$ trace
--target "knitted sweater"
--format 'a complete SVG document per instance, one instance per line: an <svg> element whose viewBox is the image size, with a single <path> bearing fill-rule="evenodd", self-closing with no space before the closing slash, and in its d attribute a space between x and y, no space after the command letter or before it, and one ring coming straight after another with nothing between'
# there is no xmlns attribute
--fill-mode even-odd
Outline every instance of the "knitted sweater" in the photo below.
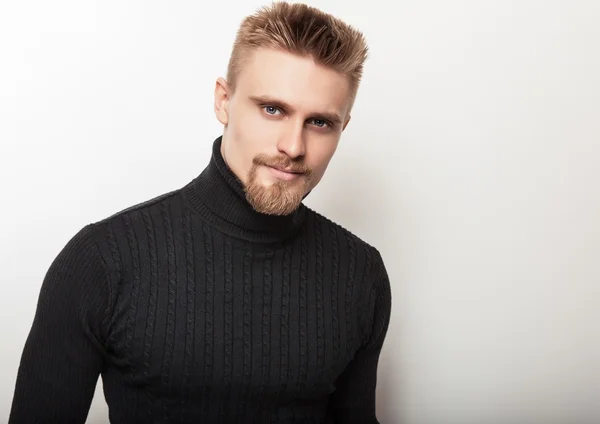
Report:
<svg viewBox="0 0 600 424"><path fill-rule="evenodd" d="M221 136L214 141L212 159L200 175L183 187L84 227L65 245L49 268L40 291L35 318L22 354L9 423L85 423L97 381L101 377L112 424L155 423L379 423L374 412L378 361L390 319L391 294L388 276L379 252L353 234L303 205L289 216L269 216L254 211L245 198L242 184L226 165L220 153Z"/></svg>

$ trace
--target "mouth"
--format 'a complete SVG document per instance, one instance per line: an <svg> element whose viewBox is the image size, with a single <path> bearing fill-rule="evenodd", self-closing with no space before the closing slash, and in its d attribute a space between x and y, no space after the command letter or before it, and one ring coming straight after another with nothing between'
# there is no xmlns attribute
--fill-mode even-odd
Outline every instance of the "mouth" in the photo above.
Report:
<svg viewBox="0 0 600 424"><path fill-rule="evenodd" d="M295 180L296 179L302 176L304 173L291 170L287 169L269 166L267 166L271 172L272 173L277 177L284 180L289 181Z"/></svg>

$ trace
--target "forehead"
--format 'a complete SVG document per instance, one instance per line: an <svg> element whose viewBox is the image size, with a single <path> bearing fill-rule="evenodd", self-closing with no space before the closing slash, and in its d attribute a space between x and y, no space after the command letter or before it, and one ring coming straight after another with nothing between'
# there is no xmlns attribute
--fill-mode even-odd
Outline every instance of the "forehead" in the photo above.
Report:
<svg viewBox="0 0 600 424"><path fill-rule="evenodd" d="M267 48L260 48L250 53L244 65L237 76L236 91L245 96L265 96L275 98L290 104L299 111L310 113L313 109L335 111L344 117L350 105L350 86L348 77L334 70L318 64L311 58Z"/></svg>

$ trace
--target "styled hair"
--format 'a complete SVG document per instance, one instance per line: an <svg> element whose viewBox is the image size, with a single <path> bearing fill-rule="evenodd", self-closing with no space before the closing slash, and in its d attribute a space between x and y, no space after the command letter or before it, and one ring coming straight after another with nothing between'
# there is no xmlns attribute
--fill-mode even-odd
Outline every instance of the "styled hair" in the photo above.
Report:
<svg viewBox="0 0 600 424"><path fill-rule="evenodd" d="M362 33L339 19L316 8L303 4L280 1L258 9L255 14L248 16L242 21L236 36L228 66L227 73L228 84L235 92L236 78L250 52L262 47L274 49L312 58L316 63L325 66L349 77L351 97L353 104L362 75L364 63L368 55L368 47Z"/></svg>

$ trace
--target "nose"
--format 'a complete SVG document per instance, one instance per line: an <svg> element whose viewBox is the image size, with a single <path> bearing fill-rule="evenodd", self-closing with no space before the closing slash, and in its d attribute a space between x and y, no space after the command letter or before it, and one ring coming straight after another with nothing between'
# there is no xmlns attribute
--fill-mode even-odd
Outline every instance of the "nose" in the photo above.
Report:
<svg viewBox="0 0 600 424"><path fill-rule="evenodd" d="M306 151L306 144L304 138L303 124L291 124L288 130L279 140L277 146L279 152L283 153L292 159L296 159L305 155Z"/></svg>

